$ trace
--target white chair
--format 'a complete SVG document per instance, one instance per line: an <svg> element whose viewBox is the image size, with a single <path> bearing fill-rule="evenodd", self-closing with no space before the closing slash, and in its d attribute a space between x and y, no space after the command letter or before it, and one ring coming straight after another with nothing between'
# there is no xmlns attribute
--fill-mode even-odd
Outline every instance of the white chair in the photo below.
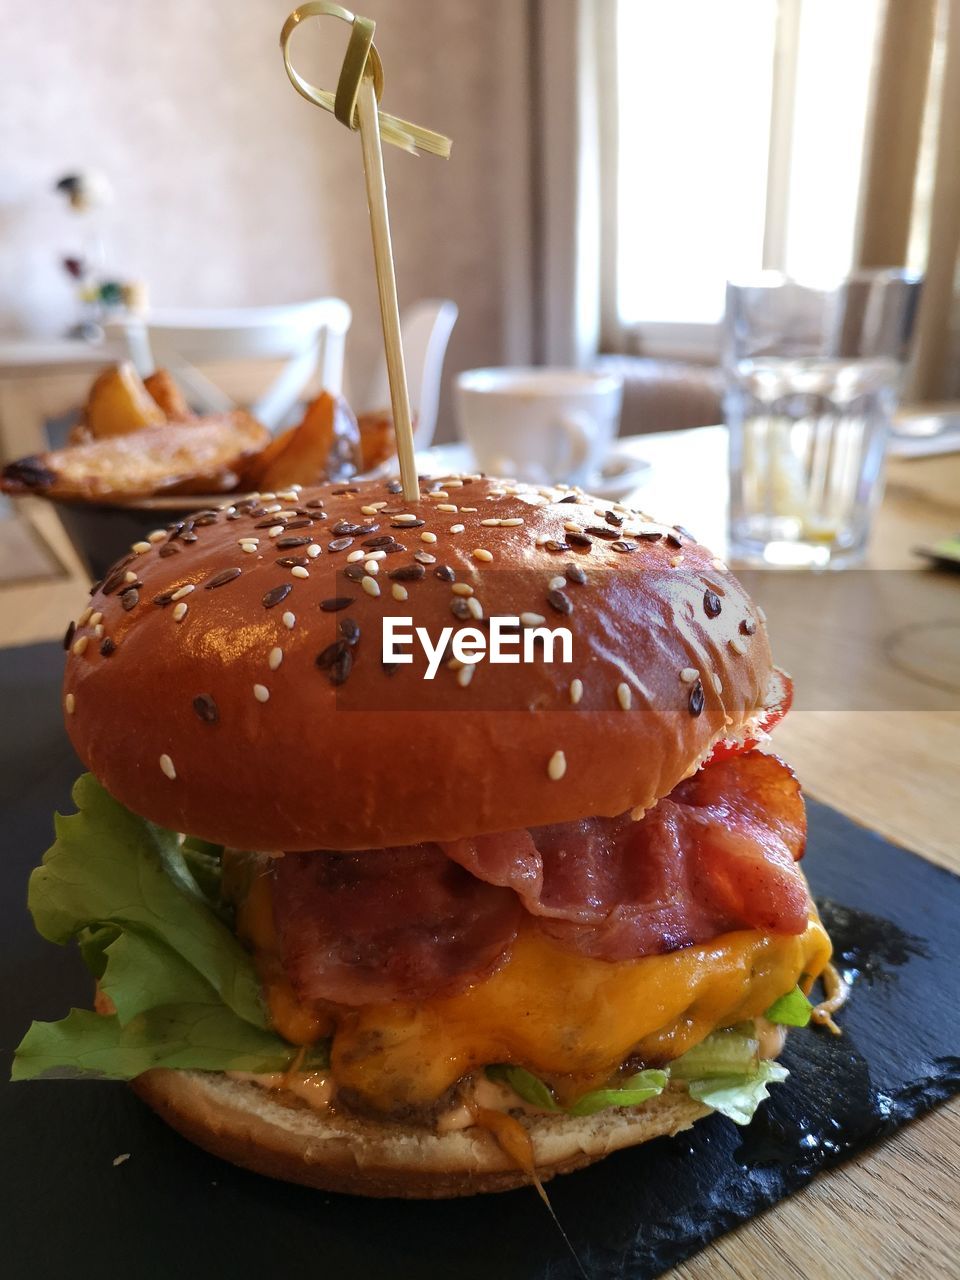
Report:
<svg viewBox="0 0 960 1280"><path fill-rule="evenodd" d="M283 306L204 310L186 309L155 310L120 323L128 348L129 355L142 377L163 366L175 375L194 407L207 412L225 412L235 407L231 398L195 367L197 363L251 359L287 359L287 364L262 396L250 408L251 413L272 431L278 429L299 401L306 385L317 372L321 387L336 394L342 390L345 340L352 318L348 303L332 297Z"/></svg>
<svg viewBox="0 0 960 1280"><path fill-rule="evenodd" d="M444 360L450 336L458 316L458 306L451 300L423 300L404 310L401 319L401 332L412 413L415 418L415 445L417 449L428 448L435 433ZM356 408L361 412L381 410L390 406L390 391L385 359L383 355L366 389L358 397Z"/></svg>

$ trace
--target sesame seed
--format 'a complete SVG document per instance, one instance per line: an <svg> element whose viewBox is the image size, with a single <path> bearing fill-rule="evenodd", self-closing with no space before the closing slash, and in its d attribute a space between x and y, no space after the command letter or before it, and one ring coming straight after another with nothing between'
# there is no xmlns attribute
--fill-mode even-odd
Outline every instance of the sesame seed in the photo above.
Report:
<svg viewBox="0 0 960 1280"><path fill-rule="evenodd" d="M254 697L261 703L265 703L269 700L270 694L269 689L263 685L258 683L253 686Z"/></svg>
<svg viewBox="0 0 960 1280"><path fill-rule="evenodd" d="M298 578L305 579L309 578L309 572L304 566L296 565L291 568L291 575Z"/></svg>
<svg viewBox="0 0 960 1280"><path fill-rule="evenodd" d="M698 680L700 675L698 669L690 667L685 667L679 673L679 677L682 682L691 684Z"/></svg>
<svg viewBox="0 0 960 1280"><path fill-rule="evenodd" d="M453 534L458 534L463 532L465 527L463 524L458 523L451 526L449 531Z"/></svg>
<svg viewBox="0 0 960 1280"><path fill-rule="evenodd" d="M95 611L90 614L89 621L89 625L95 626L102 622L103 618L103 613L100 611Z"/></svg>
<svg viewBox="0 0 960 1280"><path fill-rule="evenodd" d="M88 637L84 635L75 640L72 647L72 653L78 656L82 655L88 644Z"/></svg>
<svg viewBox="0 0 960 1280"><path fill-rule="evenodd" d="M376 576L379 572L379 565L378 561L372 558L368 558L364 563L364 568L367 573Z"/></svg>
<svg viewBox="0 0 960 1280"><path fill-rule="evenodd" d="M291 629L294 627L296 620L295 614L287 610L282 616L282 623L287 629Z"/></svg>
<svg viewBox="0 0 960 1280"><path fill-rule="evenodd" d="M175 622L181 622L186 615L188 610L188 605L184 602L180 601L174 608L172 612L172 616Z"/></svg>
<svg viewBox="0 0 960 1280"><path fill-rule="evenodd" d="M254 554L258 552L259 548L257 543L251 542L241 542L240 544L241 550L245 553Z"/></svg>
<svg viewBox="0 0 960 1280"><path fill-rule="evenodd" d="M93 633L96 639L102 638L104 634L104 626L99 623L93 627Z"/></svg>
<svg viewBox="0 0 960 1280"><path fill-rule="evenodd" d="M757 617L761 624L765 624L767 620L767 616L764 610L759 606L757 606L756 613L757 613Z"/></svg>
<svg viewBox="0 0 960 1280"><path fill-rule="evenodd" d="M395 523L412 523L418 520L418 517L413 513L400 513L393 517Z"/></svg>
<svg viewBox="0 0 960 1280"><path fill-rule="evenodd" d="M160 542L165 540L167 536L166 530L152 530L147 536L147 541L152 544Z"/></svg>
<svg viewBox="0 0 960 1280"><path fill-rule="evenodd" d="M409 592L400 582L393 582L391 586L391 593L394 599L400 601L407 601Z"/></svg>
<svg viewBox="0 0 960 1280"><path fill-rule="evenodd" d="M165 753L159 757L159 763L161 770L169 780L175 780L177 776L175 767L171 757Z"/></svg>
<svg viewBox="0 0 960 1280"><path fill-rule="evenodd" d="M474 558L483 562L491 562L494 558L492 553L488 550L484 548L475 548L472 553Z"/></svg>
<svg viewBox="0 0 960 1280"><path fill-rule="evenodd" d="M629 711L632 705L632 693L630 687L626 683L622 682L617 686L617 699L622 710Z"/></svg>
<svg viewBox="0 0 960 1280"><path fill-rule="evenodd" d="M683 561L683 554L676 554L671 557L669 562L671 567L678 568Z"/></svg>
<svg viewBox="0 0 960 1280"><path fill-rule="evenodd" d="M376 515L378 507L371 505L366 505L361 507L361 513L368 516Z"/></svg>
<svg viewBox="0 0 960 1280"><path fill-rule="evenodd" d="M66 713L72 715L75 710L75 697L73 693L67 693L64 700L64 704Z"/></svg>
<svg viewBox="0 0 960 1280"><path fill-rule="evenodd" d="M474 507L462 506L461 508L461 512L466 513L478 513L478 508Z"/></svg>
<svg viewBox="0 0 960 1280"><path fill-rule="evenodd" d="M133 570L127 570L124 574L123 581L127 583L133 583L138 580L138 576Z"/></svg>
<svg viewBox="0 0 960 1280"><path fill-rule="evenodd" d="M176 601L180 600L195 590L195 586L192 584L186 584L172 593L170 597L171 601Z"/></svg>
<svg viewBox="0 0 960 1280"><path fill-rule="evenodd" d="M284 501L295 502L297 499L301 486L297 485L287 490L278 493L278 497Z"/></svg>
<svg viewBox="0 0 960 1280"><path fill-rule="evenodd" d="M519 615L520 622L524 626L536 627L545 622L544 616L534 612L524 612Z"/></svg>
<svg viewBox="0 0 960 1280"><path fill-rule="evenodd" d="M283 651L279 646L275 646L271 650L268 657L268 666L271 671L276 671L280 666L283 660Z"/></svg>
<svg viewBox="0 0 960 1280"><path fill-rule="evenodd" d="M561 780L565 774L567 766L566 758L563 750L556 750L551 757L547 766L547 774L550 780L555 781Z"/></svg>
<svg viewBox="0 0 960 1280"><path fill-rule="evenodd" d="M500 520L500 526L506 528L523 526L524 522L523 518L516 517L512 518L508 518Z"/></svg>
<svg viewBox="0 0 960 1280"><path fill-rule="evenodd" d="M573 705L577 705L581 701L583 693L583 682L578 677L570 682L569 691L569 695L570 701Z"/></svg>
<svg viewBox="0 0 960 1280"><path fill-rule="evenodd" d="M381 561L385 559L387 555L386 550L369 550L365 553L367 560L377 561Z"/></svg>
<svg viewBox="0 0 960 1280"><path fill-rule="evenodd" d="M307 547L306 554L312 559L316 558L322 553L322 549L319 544L313 543Z"/></svg>
<svg viewBox="0 0 960 1280"><path fill-rule="evenodd" d="M436 543L437 539L437 535L429 531L425 531L420 534L421 541L428 544Z"/></svg>
<svg viewBox="0 0 960 1280"><path fill-rule="evenodd" d="M731 637L728 642L730 649L735 653L739 655L744 655L746 652L746 647L742 641L737 637Z"/></svg>
<svg viewBox="0 0 960 1280"><path fill-rule="evenodd" d="M269 538L276 538L285 531L285 524L277 524L272 526L267 530Z"/></svg>
<svg viewBox="0 0 960 1280"><path fill-rule="evenodd" d="M273 503L264 508L266 514L272 514L282 511L282 503Z"/></svg>
<svg viewBox="0 0 960 1280"><path fill-rule="evenodd" d="M77 620L76 627L80 628L88 624L93 612L92 607L86 607Z"/></svg>
<svg viewBox="0 0 960 1280"><path fill-rule="evenodd" d="M718 694L721 694L723 690L722 682L718 674L714 673L712 677L713 686Z"/></svg>
<svg viewBox="0 0 960 1280"><path fill-rule="evenodd" d="M380 586L374 578L366 574L361 580L361 587L367 594L373 597L379 597L381 593Z"/></svg>
<svg viewBox="0 0 960 1280"><path fill-rule="evenodd" d="M565 522L563 527L566 532L580 533L582 529L580 525L572 521Z"/></svg>
<svg viewBox="0 0 960 1280"><path fill-rule="evenodd" d="M502 521L498 518L491 518L489 519L485 519L480 522L482 527L499 527Z"/></svg>
<svg viewBox="0 0 960 1280"><path fill-rule="evenodd" d="M255 535L245 535L237 539L238 544L242 545L245 543L251 543L258 544L260 539Z"/></svg>
<svg viewBox="0 0 960 1280"><path fill-rule="evenodd" d="M348 563L357 563L367 558L367 552L361 549L349 553L346 558Z"/></svg>
<svg viewBox="0 0 960 1280"><path fill-rule="evenodd" d="M455 595L467 597L474 595L474 588L466 583L456 582L452 584L451 589Z"/></svg>
<svg viewBox="0 0 960 1280"><path fill-rule="evenodd" d="M146 541L138 541L133 544L131 549L138 555L143 554L149 551L151 547L150 543Z"/></svg>
<svg viewBox="0 0 960 1280"><path fill-rule="evenodd" d="M437 506L437 510L447 512L454 513L458 511L457 505L449 503L439 503Z"/></svg>
<svg viewBox="0 0 960 1280"><path fill-rule="evenodd" d="M567 584L567 580L565 576L555 576L549 580L548 586L550 590L558 590L565 587Z"/></svg>
<svg viewBox="0 0 960 1280"><path fill-rule="evenodd" d="M481 603L474 595L466 599L466 604L471 615L478 620L483 618L484 612Z"/></svg>
<svg viewBox="0 0 960 1280"><path fill-rule="evenodd" d="M728 572L728 567L722 559L715 558L711 560L711 564L714 569L720 572Z"/></svg>
<svg viewBox="0 0 960 1280"><path fill-rule="evenodd" d="M449 493L442 489L434 489L429 492L428 496L432 498L441 498L445 499L449 498Z"/></svg>
<svg viewBox="0 0 960 1280"><path fill-rule="evenodd" d="M474 673L476 664L468 664L461 667L457 674L457 682L460 687L467 687L472 680Z"/></svg>

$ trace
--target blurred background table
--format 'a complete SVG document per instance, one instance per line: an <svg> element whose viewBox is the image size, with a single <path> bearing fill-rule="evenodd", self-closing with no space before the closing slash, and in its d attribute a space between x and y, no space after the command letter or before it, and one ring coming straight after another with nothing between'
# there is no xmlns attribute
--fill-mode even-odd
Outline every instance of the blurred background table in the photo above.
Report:
<svg viewBox="0 0 960 1280"><path fill-rule="evenodd" d="M690 1278L777 1276L890 1277L915 1272L937 1277L955 1274L960 1234L947 1206L956 1203L960 1174L960 1102L954 1101L895 1135L872 1153L817 1179L807 1190L712 1246L676 1272ZM809 793L935 862L960 872L957 832L960 827L960 693L920 684L904 697L901 680L898 698L860 709L796 709L776 732L775 748L791 761ZM960 454L946 457L889 461L885 498L877 516L867 567L922 575L932 615L947 625L960 627L960 577L927 570L911 551L917 545L934 543L960 531ZM722 555L727 487L725 429L715 427L642 436L628 446L651 464L647 482L627 500L649 510L679 517ZM0 647L58 638L87 598L87 583L51 508L33 500L31 516L69 569L64 577L0 588ZM883 647L858 641L879 682L887 678ZM772 626L795 625L811 635L819 624L800 610L794 620L771 616Z"/></svg>

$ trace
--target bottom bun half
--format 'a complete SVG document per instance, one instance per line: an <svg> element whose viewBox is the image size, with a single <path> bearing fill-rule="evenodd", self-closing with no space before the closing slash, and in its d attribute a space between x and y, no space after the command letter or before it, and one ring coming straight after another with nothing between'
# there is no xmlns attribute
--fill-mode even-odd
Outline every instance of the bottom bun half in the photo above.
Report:
<svg viewBox="0 0 960 1280"><path fill-rule="evenodd" d="M301 1104L291 1105L251 1083L235 1081L219 1073L156 1068L132 1082L135 1092L178 1132L208 1152L260 1174L324 1190L376 1197L445 1198L512 1189L530 1183L530 1177L513 1163L488 1131L476 1127L444 1134L375 1120L321 1114ZM579 1169L617 1150L685 1130L711 1109L691 1099L683 1087L673 1086L638 1108L606 1111L584 1117L544 1115L520 1118L531 1138L540 1180Z"/></svg>

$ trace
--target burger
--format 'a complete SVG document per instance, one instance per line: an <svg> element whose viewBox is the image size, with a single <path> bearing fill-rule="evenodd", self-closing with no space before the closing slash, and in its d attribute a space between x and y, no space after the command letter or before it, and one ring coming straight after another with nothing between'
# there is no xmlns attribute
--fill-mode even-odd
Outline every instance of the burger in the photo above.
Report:
<svg viewBox="0 0 960 1280"><path fill-rule="evenodd" d="M789 680L772 665L764 616L725 565L684 529L568 488L533 487L462 474L426 481L411 503L394 480L260 494L153 532L114 565L68 633L63 705L70 739L87 770L29 887L29 906L40 934L59 945L74 940L96 981L95 1007L30 1029L16 1053L15 1079L81 1074L125 1081L174 1128L206 1150L263 1174L330 1190L377 1196L444 1197L500 1190L582 1167L616 1150L685 1129L714 1110L744 1124L786 1071L776 1061L787 1028L810 1020L809 990L832 952L798 865L805 845L805 804L791 769L760 747L790 703Z"/></svg>

